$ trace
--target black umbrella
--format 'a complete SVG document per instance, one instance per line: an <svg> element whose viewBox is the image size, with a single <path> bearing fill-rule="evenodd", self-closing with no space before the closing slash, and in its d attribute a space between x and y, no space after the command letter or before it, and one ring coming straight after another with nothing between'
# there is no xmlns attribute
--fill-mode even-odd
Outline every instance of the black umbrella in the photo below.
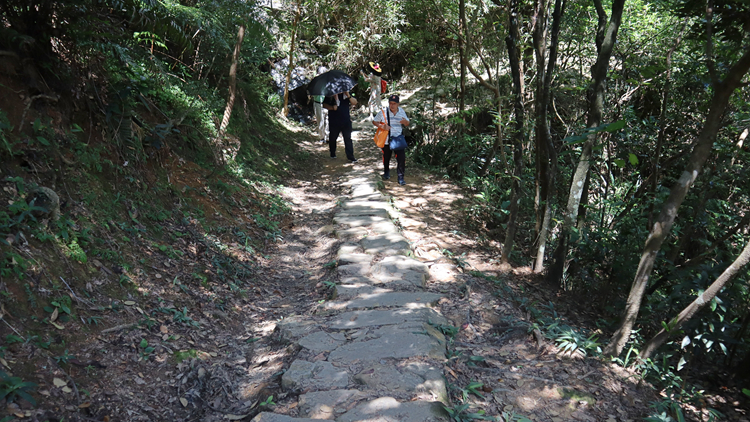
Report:
<svg viewBox="0 0 750 422"><path fill-rule="evenodd" d="M351 90L358 82L342 70L331 70L317 76L310 81L307 90L309 95L319 95L330 96Z"/></svg>

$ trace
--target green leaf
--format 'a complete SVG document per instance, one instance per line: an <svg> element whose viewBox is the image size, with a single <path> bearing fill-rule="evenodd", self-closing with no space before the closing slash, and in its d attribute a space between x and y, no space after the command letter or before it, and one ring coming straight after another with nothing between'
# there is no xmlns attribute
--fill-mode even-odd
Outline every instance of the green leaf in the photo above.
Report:
<svg viewBox="0 0 750 422"><path fill-rule="evenodd" d="M621 159L615 159L613 162L616 166L620 168L624 168L626 164L625 160Z"/></svg>
<svg viewBox="0 0 750 422"><path fill-rule="evenodd" d="M44 138L45 137L37 136L37 141L40 143L45 146L49 146L50 145L49 141Z"/></svg>
<svg viewBox="0 0 750 422"><path fill-rule="evenodd" d="M750 389L744 388L743 387L742 391L745 395L750 396Z"/></svg>
<svg viewBox="0 0 750 422"><path fill-rule="evenodd" d="M629 160L631 164L631 165L635 166L639 164L639 160L637 156L635 154L631 153L629 155Z"/></svg>
<svg viewBox="0 0 750 422"><path fill-rule="evenodd" d="M624 120L619 120L621 121L613 122L606 126L604 130L608 132L613 132L621 129L625 127L626 123Z"/></svg>
<svg viewBox="0 0 750 422"><path fill-rule="evenodd" d="M140 343L140 347L142 348L146 348L148 345L148 343L146 339L142 339Z"/></svg>

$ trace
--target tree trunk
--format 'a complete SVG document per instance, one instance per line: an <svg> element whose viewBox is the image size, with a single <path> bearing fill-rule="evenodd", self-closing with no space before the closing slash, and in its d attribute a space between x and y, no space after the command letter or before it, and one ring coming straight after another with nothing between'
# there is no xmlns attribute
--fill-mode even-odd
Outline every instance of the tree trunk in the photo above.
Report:
<svg viewBox="0 0 750 422"><path fill-rule="evenodd" d="M602 22L607 19L600 0L594 0L599 16L599 23L596 40L598 53L597 61L592 68L592 83L589 98L589 108L587 122L587 128L593 128L599 126L601 122L604 104L604 93L609 61L613 50L620 24L625 0L614 0L612 6L612 14L605 33L602 29ZM567 254L569 238L573 228L577 221L579 208L584 186L589 171L593 147L598 137L596 132L588 135L586 141L583 146L579 162L572 180L563 225L556 250L553 256L554 261L550 267L548 280L560 284L562 278L565 259Z"/></svg>
<svg viewBox="0 0 750 422"><path fill-rule="evenodd" d="M537 0L532 18L532 35L536 64L536 88L534 105L536 117L535 126L536 174L535 187L536 191L534 204L536 221L535 226L535 233L538 240L545 213L544 210L547 199L547 185L549 166L546 144L546 135L548 131L548 123L546 117L547 110L544 95L547 47L547 18L548 0Z"/></svg>
<svg viewBox="0 0 750 422"><path fill-rule="evenodd" d="M677 316L668 323L669 330L662 329L650 340L646 344L641 354L642 358L646 359L652 356L655 351L673 334L678 333L681 326L712 300L725 285L730 280L750 261L750 242L748 242L742 252L738 257L713 283Z"/></svg>
<svg viewBox="0 0 750 422"><path fill-rule="evenodd" d="M509 21L510 25L509 34L506 40L509 55L510 65L513 82L513 88L515 123L515 128L513 136L514 158L514 168L511 186L511 197L506 235L501 257L501 263L508 263L513 246L520 195L520 181L522 173L522 151L524 135L524 114L522 76L518 46L519 34L518 11L519 0L511 0L510 4Z"/></svg>
<svg viewBox="0 0 750 422"><path fill-rule="evenodd" d="M676 41L670 50L666 53L665 64L666 68L665 83L662 94L662 105L658 121L658 125L659 129L657 137L657 143L653 159L652 168L653 177L650 191L651 197L655 196L659 178L660 168L659 162L663 145L666 135L666 127L667 123L666 118L671 91L672 75L672 56L674 52L680 44L684 33L687 27L688 22L686 19ZM653 202L649 206L648 228L652 226L653 220L653 209L654 205Z"/></svg>
<svg viewBox="0 0 750 422"><path fill-rule="evenodd" d="M465 107L466 75L466 67L465 62L466 50L465 39L467 39L467 30L465 8L465 0L459 0L459 13L460 29L461 35L458 39L459 44L460 66L460 94L459 113L464 111Z"/></svg>
<svg viewBox="0 0 750 422"><path fill-rule="evenodd" d="M680 178L673 187L656 220L646 241L622 318L621 325L613 335L610 342L604 350L604 354L618 356L626 344L637 317L643 295L645 290L657 256L662 244L668 235L676 217L678 209L702 168L710 153L717 133L721 126L721 119L733 92L741 83L742 79L750 67L750 49L728 70L725 81L718 81L712 77L713 82L713 94L708 116L689 159L687 165Z"/></svg>
<svg viewBox="0 0 750 422"><path fill-rule="evenodd" d="M232 62L229 73L229 92L228 99L220 126L216 137L214 141L215 152L214 150L215 159L218 164L224 163L223 154L221 150L221 143L226 131L227 126L228 126L236 97L236 79L239 56L241 50L241 46L244 38L245 26L241 24L238 30L237 42L233 52Z"/></svg>
<svg viewBox="0 0 750 422"><path fill-rule="evenodd" d="M542 141L537 142L538 154L543 156L541 164L543 169L540 173L540 202L542 218L537 237L536 248L536 257L534 267L534 272L541 273L543 269L546 243L552 216L551 205L554 194L554 188L557 169L557 152L551 139L548 118L548 113L551 94L550 89L556 63L559 41L559 35L560 25L566 4L563 0L556 0L551 31L551 40L547 68L544 74L541 96L541 107L538 111L537 120L537 139ZM541 155L541 151L546 152Z"/></svg>
<svg viewBox="0 0 750 422"><path fill-rule="evenodd" d="M283 108L282 112L284 116L288 116L288 107L289 87L291 80L291 76L294 66L294 53L297 29L301 13L301 0L297 5L297 12L294 19L293 23L291 40L289 56L289 62L288 69L286 77L286 81L284 89L284 99Z"/></svg>

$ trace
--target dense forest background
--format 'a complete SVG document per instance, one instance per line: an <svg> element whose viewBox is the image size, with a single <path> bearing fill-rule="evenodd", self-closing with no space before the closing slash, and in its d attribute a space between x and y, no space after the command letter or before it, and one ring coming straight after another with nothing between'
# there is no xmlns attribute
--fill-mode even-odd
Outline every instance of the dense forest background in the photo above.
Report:
<svg viewBox="0 0 750 422"><path fill-rule="evenodd" d="M552 288L578 300L578 309L591 323L564 331L550 322L542 327L571 350L611 359L664 390L664 401L651 421L683 417L674 403L700 403L704 381L750 395L750 269L750 151L747 138L750 131L750 4L742 0L554 0L521 1L425 0L374 2L355 0L242 1L86 0L71 2L10 0L0 3L0 131L4 210L0 211L0 301L5 311L39 313L38 322L54 323L58 315L69 314L72 302L39 297L34 280L47 279L64 292L71 288L56 281L72 262L77 271L92 260L112 262L125 285L133 265L123 261L125 247L101 234L102 226L118 226L133 239L170 221L211 218L200 214L200 190L174 187L162 168L169 157L201 170L209 190L223 194L228 207L238 205L237 190L250 188L255 196L246 203L254 217L242 233L256 249L281 237L285 208L274 194L274 185L301 153L292 139L312 112L303 88L321 65L355 74L369 61L380 62L391 92L424 91L431 100L409 105L413 123L409 159L462 185L472 196L465 206L465 224L509 266L528 266ZM34 389L3 372L0 392L8 402L30 399ZM23 250L26 244L53 245L58 254L32 255ZM168 254L175 236L165 230L156 248ZM1 349L32 338L12 331ZM59 199L39 193L42 185L54 185ZM366 99L365 83L358 84L356 95Z"/></svg>

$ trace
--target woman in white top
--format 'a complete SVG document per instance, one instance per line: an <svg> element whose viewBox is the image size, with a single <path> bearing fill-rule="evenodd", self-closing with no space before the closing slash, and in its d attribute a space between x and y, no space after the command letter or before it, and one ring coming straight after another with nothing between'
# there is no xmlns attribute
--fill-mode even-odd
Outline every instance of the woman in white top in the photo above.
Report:
<svg viewBox="0 0 750 422"><path fill-rule="evenodd" d="M373 115L379 112L382 107L381 100L381 79L380 75L382 72L379 65L373 62L369 62L369 73L365 74L360 68L360 72L365 81L370 83L370 91L369 104L370 120L373 120Z"/></svg>
<svg viewBox="0 0 750 422"><path fill-rule="evenodd" d="M399 106L400 102L399 96L394 94L389 97L389 104L388 108L377 114L373 121L373 125L380 128L389 130L389 136L383 149L382 150L383 156L384 174L381 176L384 181L390 179L390 170L389 165L392 154L396 155L398 182L401 185L405 185L405 149L407 145L403 132L403 127L409 126L410 121L403 109Z"/></svg>

